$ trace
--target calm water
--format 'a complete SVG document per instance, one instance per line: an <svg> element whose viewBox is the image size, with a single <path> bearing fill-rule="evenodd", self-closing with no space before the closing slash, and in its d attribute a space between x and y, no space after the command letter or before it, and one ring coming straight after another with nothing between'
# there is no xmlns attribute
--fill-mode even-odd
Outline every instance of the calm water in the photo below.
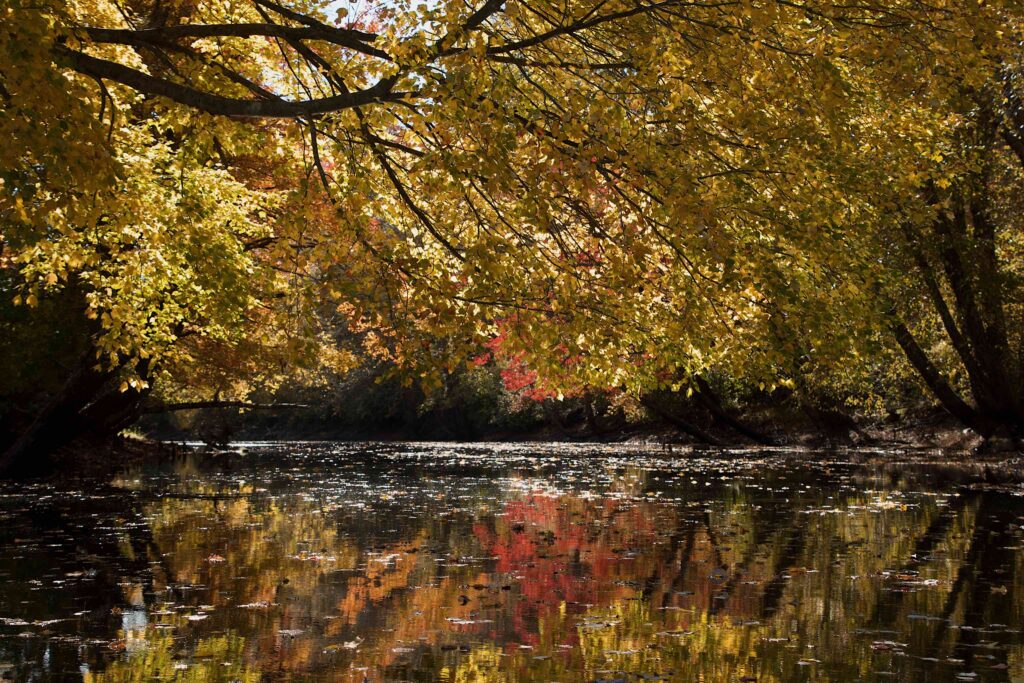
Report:
<svg viewBox="0 0 1024 683"><path fill-rule="evenodd" d="M1024 681L1024 489L984 485L978 475L933 463L849 464L847 455L763 453L685 455L591 447L406 445L382 446L292 444L248 447L243 453L203 461L190 457L122 474L114 480L0 486L0 677L18 680L154 681L607 681Z"/></svg>

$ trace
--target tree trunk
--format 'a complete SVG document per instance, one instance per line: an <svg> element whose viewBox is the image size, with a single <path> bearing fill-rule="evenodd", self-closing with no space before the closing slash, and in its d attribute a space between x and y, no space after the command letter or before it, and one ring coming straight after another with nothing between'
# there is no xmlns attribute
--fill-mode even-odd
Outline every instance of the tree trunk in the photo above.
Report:
<svg viewBox="0 0 1024 683"><path fill-rule="evenodd" d="M600 436L603 432L598 422L598 419L593 404L593 399L591 394L588 390L582 397L585 418L589 429L593 436Z"/></svg>
<svg viewBox="0 0 1024 683"><path fill-rule="evenodd" d="M77 440L87 437L105 438L113 435L134 422L140 416L142 402L148 390L140 391L133 388L123 391L113 385L116 379L116 372L111 370L95 370L93 356L90 351L85 355L57 394L49 400L32 421L0 456L0 474L40 472L44 470L55 451ZM149 377L149 361L141 361L136 368L137 374L145 381Z"/></svg>
<svg viewBox="0 0 1024 683"><path fill-rule="evenodd" d="M965 368L976 401L986 401L987 391L983 384L984 372L971 347L969 341L965 338L955 320L940 286L934 270L923 252L916 242L909 229L905 229L905 234L932 304L938 314L953 347Z"/></svg>
<svg viewBox="0 0 1024 683"><path fill-rule="evenodd" d="M761 445L775 446L779 445L776 440L746 424L726 410L721 401L710 385L701 376L695 376L694 380L698 386L697 398L711 413L715 420L726 425L738 433Z"/></svg>
<svg viewBox="0 0 1024 683"><path fill-rule="evenodd" d="M31 422L16 438L0 456L0 474L27 469L29 461L42 456L48 456L56 449L81 436L81 426L77 418L78 414L97 394L111 377L111 373L93 370L91 354L87 354L60 389L39 411ZM41 464L38 460L32 463L34 469Z"/></svg>
<svg viewBox="0 0 1024 683"><path fill-rule="evenodd" d="M940 218L936 223L936 235L943 243L941 254L947 279L953 292L957 310L962 323L965 336L969 339L974 358L983 373L980 379L972 378L972 384L981 387L981 391L975 398L981 411L1002 422L1013 419L1014 405L1013 393L1006 382L1007 362L1005 348L994 343L979 301L980 297L973 278L967 268L960 252L969 239L967 234L968 218L966 210L961 199L957 198L957 206L952 219ZM971 263L984 259L970 258Z"/></svg>
<svg viewBox="0 0 1024 683"><path fill-rule="evenodd" d="M659 405L657 401L648 394L640 396L640 403L646 408L650 410L666 422L688 435L707 445L720 446L724 445L721 441L712 435L706 432L699 427L674 414Z"/></svg>
<svg viewBox="0 0 1024 683"><path fill-rule="evenodd" d="M890 326L897 342L915 369L943 407L963 424L987 439L995 432L995 424L966 403L948 383L917 342L905 324L895 319Z"/></svg>
<svg viewBox="0 0 1024 683"><path fill-rule="evenodd" d="M1015 367L1010 348L1004 309L1004 296L1002 278L997 258L995 227L991 220L984 202L977 199L968 204L977 250L977 278L978 298L984 319L985 340L989 350L990 372L995 383L995 392L1005 403L998 407L996 414L1001 415L1006 422L1015 426L1022 422L1020 392L1016 380L1019 369Z"/></svg>
<svg viewBox="0 0 1024 683"><path fill-rule="evenodd" d="M999 427L1005 427L1016 435L1024 425L1018 363L1010 348L1004 308L1004 290L996 247L996 227L987 211L988 170L984 169L943 198L936 187L928 188L927 199L939 212L931 227L938 268L932 268L920 238L916 238L909 227L904 226L904 232L933 307L940 317L947 336L965 369L976 408L967 405L947 383L902 323L897 322L893 329L898 342L910 361L945 408L962 422L987 438ZM943 276L952 294L950 307L939 281ZM984 144L995 145L996 131L994 126Z"/></svg>

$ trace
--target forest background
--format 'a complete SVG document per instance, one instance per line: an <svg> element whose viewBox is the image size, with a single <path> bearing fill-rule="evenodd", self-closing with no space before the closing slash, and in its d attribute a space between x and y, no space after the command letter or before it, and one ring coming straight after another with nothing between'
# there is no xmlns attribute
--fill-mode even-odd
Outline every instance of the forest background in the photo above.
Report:
<svg viewBox="0 0 1024 683"><path fill-rule="evenodd" d="M162 430L201 423L211 439L234 424L269 430L479 437L552 425L558 431L619 432L640 421L662 419L694 441L776 443L807 427L848 437L880 422L899 423L938 411L975 436L1017 441L1024 427L1021 189L1024 154L1022 8L1017 2L596 0L390 2L343 5L306 0L3 0L0 59L0 469L17 468L76 440L107 438L153 414L185 416L143 423ZM276 416L225 419L225 409Z"/></svg>

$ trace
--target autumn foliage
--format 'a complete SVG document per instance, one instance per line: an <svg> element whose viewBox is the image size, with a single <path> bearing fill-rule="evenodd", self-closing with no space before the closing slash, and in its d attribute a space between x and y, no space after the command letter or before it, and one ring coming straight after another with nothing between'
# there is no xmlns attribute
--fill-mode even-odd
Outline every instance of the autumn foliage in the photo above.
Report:
<svg viewBox="0 0 1024 683"><path fill-rule="evenodd" d="M181 400L238 398L298 376L313 385L371 358L436 389L468 362L495 361L509 388L539 400L613 389L638 397L663 392L698 396L724 421L721 387L794 394L799 402L871 412L928 397L980 435L1018 434L1024 422L1020 207L1024 144L1020 6L1015 2L749 2L725 4L638 1L373 3L255 0L219 2L10 0L0 8L0 257L5 365L60 367L39 383L15 374L4 388L5 465L58 445L52 425L72 425L67 434L116 432L147 410Z"/></svg>

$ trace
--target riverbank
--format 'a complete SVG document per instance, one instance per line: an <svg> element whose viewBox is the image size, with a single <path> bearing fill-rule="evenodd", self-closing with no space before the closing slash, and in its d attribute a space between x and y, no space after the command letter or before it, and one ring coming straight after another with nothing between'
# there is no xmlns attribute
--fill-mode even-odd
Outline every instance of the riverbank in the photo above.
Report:
<svg viewBox="0 0 1024 683"><path fill-rule="evenodd" d="M230 420L214 438L203 429L169 429L165 424L140 431L145 437L159 441L196 441L216 445L236 441L279 441L302 440L351 441L428 441L492 442L517 441L664 444L683 446L717 445L728 448L763 445L713 420L693 420L694 424L717 443L708 444L663 421L653 420L630 422L619 420L607 425L594 420L581 419L560 423L537 424L521 429L495 429L466 434L447 429L442 423L425 429L420 426L408 426L391 429L358 429L349 426L338 428L326 423L295 423L288 421L249 421L239 419L232 424ZM922 411L900 420L878 421L845 425L823 425L792 415L751 414L743 416L771 441L770 445L805 448L852 447L944 450L1011 454L1020 450L1009 439L997 438L986 440L961 425L941 411Z"/></svg>
<svg viewBox="0 0 1024 683"><path fill-rule="evenodd" d="M1007 439L984 440L941 413L925 412L899 422L860 424L848 433L828 432L794 420L769 422L762 418L757 424L776 444L766 447L713 422L702 426L720 445L709 446L671 426L655 421L624 424L594 431L594 424L585 420L572 424L546 425L529 430L484 432L473 439L446 438L437 434L418 434L400 430L386 431L333 430L326 426L316 429L262 425L239 428L221 443L204 443L204 435L187 430L132 431L102 442L80 442L64 448L22 476L38 476L56 472L63 476L103 477L132 466L152 463L190 453L214 453L235 450L234 443L305 441L398 443L424 441L460 443L510 443L621 444L624 448L654 446L681 456L692 451L781 448L815 454L824 451L839 451L858 461L888 453L919 453L938 461L978 464L991 470L984 476L1004 481L1020 481L1020 449Z"/></svg>

